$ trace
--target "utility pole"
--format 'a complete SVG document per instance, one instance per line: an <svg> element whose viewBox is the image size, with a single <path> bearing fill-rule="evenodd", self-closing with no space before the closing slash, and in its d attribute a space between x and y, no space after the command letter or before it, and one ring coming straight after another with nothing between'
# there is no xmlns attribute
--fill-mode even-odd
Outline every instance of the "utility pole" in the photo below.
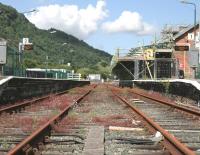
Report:
<svg viewBox="0 0 200 155"><path fill-rule="evenodd" d="M194 37L193 46L195 49L196 45L196 13L197 15L196 8L196 4L194 3L183 0L179 1L184 4L186 4L193 5L194 9L194 29L193 27L194 33Z"/></svg>
<svg viewBox="0 0 200 155"><path fill-rule="evenodd" d="M117 48L116 51L116 55L118 60L119 56L120 48Z"/></svg>
<svg viewBox="0 0 200 155"><path fill-rule="evenodd" d="M47 78L48 66L48 55L46 55L46 69L45 78Z"/></svg>
<svg viewBox="0 0 200 155"><path fill-rule="evenodd" d="M193 5L194 7L194 24L193 28L194 34L194 38L192 46L192 49L190 50L197 50L195 49L196 47L196 4L192 2L189 2L185 0L181 0L180 2L186 4ZM196 71L198 67L199 66L194 66L190 67L194 70L193 71L192 75L193 73L192 78L194 78L195 80L196 76ZM199 48L198 51L195 52L198 52L197 55L198 53L198 62L199 62Z"/></svg>

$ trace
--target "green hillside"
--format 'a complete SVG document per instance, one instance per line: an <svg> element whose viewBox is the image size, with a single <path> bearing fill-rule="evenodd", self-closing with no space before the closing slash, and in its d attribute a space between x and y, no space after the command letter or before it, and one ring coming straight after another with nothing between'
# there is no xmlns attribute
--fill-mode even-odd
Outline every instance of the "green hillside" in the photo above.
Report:
<svg viewBox="0 0 200 155"><path fill-rule="evenodd" d="M30 40L34 45L34 49L31 51L24 51L24 66L29 68L34 67L46 68L46 56L48 56L48 67L53 68L67 68L67 63L71 62L73 69L78 70L90 72L94 71L98 72L98 69L102 67L106 67L109 63L111 59L111 55L101 50L96 49L92 47L83 41L78 39L75 37L58 30L55 30L58 32L51 34L50 32L56 29L47 30L43 30L39 29L33 24L29 22L23 14L19 13L13 8L9 6L4 5L0 3L0 38L7 39L9 48L17 52L18 48L18 44L22 38L30 38ZM9 58L8 59L8 66L13 60L13 55L8 54Z"/></svg>

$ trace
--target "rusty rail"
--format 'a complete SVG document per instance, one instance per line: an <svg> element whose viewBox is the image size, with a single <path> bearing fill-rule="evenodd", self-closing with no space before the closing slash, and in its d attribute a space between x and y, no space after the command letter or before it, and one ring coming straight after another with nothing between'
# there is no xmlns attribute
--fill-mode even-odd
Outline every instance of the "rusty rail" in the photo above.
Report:
<svg viewBox="0 0 200 155"><path fill-rule="evenodd" d="M26 101L22 103L17 104L5 107L0 109L0 114L5 112L9 112L7 113L19 110L24 107L39 101L49 98L49 96L45 96L43 97L39 97L41 98L34 99L30 101Z"/></svg>
<svg viewBox="0 0 200 155"><path fill-rule="evenodd" d="M196 116L200 117L200 112L198 111L196 111L192 109L187 108L183 106L178 105L174 103L170 103L170 102L155 98L148 95L142 94L139 93L133 90L129 90L130 93L133 93L148 99L161 103L165 105L167 105L180 110Z"/></svg>
<svg viewBox="0 0 200 155"><path fill-rule="evenodd" d="M112 90L113 94L120 100L124 103L134 111L141 117L145 120L145 122L149 125L152 130L153 127L154 131L159 131L164 137L164 142L163 142L166 148L174 155L195 155L195 153L180 142L172 135L151 119L149 118L143 113L139 110L133 106L126 100L118 95L117 94L114 90Z"/></svg>
<svg viewBox="0 0 200 155"><path fill-rule="evenodd" d="M26 101L22 103L12 105L2 108L0 108L0 114L5 112L10 113L14 111L21 111L19 110L34 103L40 101L44 100L50 97L52 94L49 95L40 97L32 100ZM58 96L56 95L61 95L69 91L67 90L65 91L64 91L54 94L54 95Z"/></svg>
<svg viewBox="0 0 200 155"><path fill-rule="evenodd" d="M8 155L18 155L29 154L33 154L33 148L37 148L40 146L38 146L40 142L44 142L44 137L50 135L51 131L53 128L54 124L57 124L63 117L67 115L68 111L72 108L73 108L74 105L78 103L92 91L96 86L95 84L92 88L83 95L80 97L70 105L68 106L57 115L55 116L46 123L21 142L18 145L8 152Z"/></svg>

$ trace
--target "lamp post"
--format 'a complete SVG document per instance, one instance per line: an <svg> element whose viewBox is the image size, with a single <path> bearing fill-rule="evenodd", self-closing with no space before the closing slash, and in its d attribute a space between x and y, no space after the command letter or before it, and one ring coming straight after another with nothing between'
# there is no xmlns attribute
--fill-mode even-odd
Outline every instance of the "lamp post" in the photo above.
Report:
<svg viewBox="0 0 200 155"><path fill-rule="evenodd" d="M45 68L46 72L45 70L45 78L49 77L47 76L48 74L48 63L49 57L50 56L46 55L46 59L45 66L46 70ZM52 34L56 33L58 31L53 30L53 31L48 32L51 34L51 39L53 43L53 39Z"/></svg>
<svg viewBox="0 0 200 155"><path fill-rule="evenodd" d="M195 48L196 48L196 4L192 2L189 2L185 0L181 0L180 2L186 4L193 5L194 7L194 26L193 31L194 29L194 39L192 47ZM196 66L191 68L193 68L193 78L196 78L196 69L197 67Z"/></svg>
<svg viewBox="0 0 200 155"><path fill-rule="evenodd" d="M20 72L21 76L25 75L23 73L23 68L24 70L23 65L23 55L24 47L24 43L20 42L19 41L18 47L19 57L19 61L21 73ZM26 14L38 11L35 9L32 10L23 12L20 13L25 14Z"/></svg>
<svg viewBox="0 0 200 155"><path fill-rule="evenodd" d="M33 12L37 12L39 10L34 9L33 10L21 12L23 14L32 13Z"/></svg>
<svg viewBox="0 0 200 155"><path fill-rule="evenodd" d="M183 0L179 1L184 4L187 4L195 6L194 7L194 39L193 46L196 47L196 4L194 3Z"/></svg>

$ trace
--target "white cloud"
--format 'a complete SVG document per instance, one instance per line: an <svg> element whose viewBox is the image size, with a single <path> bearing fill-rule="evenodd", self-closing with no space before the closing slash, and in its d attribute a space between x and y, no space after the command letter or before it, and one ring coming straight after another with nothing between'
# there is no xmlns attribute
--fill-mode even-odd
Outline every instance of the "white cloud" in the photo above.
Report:
<svg viewBox="0 0 200 155"><path fill-rule="evenodd" d="M107 17L107 12L106 7L105 9L106 4L104 0L99 0L96 5L97 6L94 6L90 4L85 8L83 9L79 9L77 5L65 5L61 6L56 4L54 5L42 6L37 8L38 11L27 15L26 17L28 18L30 22L34 23L38 28L45 29L55 28L75 36L79 38L80 39L85 39L94 32L97 31L99 25L102 20L106 17Z"/></svg>
<svg viewBox="0 0 200 155"><path fill-rule="evenodd" d="M133 33L139 35L148 35L153 33L154 31L154 26L151 25L143 21L143 20L140 14L136 12L124 11L123 11L119 17L119 18L113 21L103 23L102 28L104 30L107 32L112 33L124 32L127 33Z"/></svg>

